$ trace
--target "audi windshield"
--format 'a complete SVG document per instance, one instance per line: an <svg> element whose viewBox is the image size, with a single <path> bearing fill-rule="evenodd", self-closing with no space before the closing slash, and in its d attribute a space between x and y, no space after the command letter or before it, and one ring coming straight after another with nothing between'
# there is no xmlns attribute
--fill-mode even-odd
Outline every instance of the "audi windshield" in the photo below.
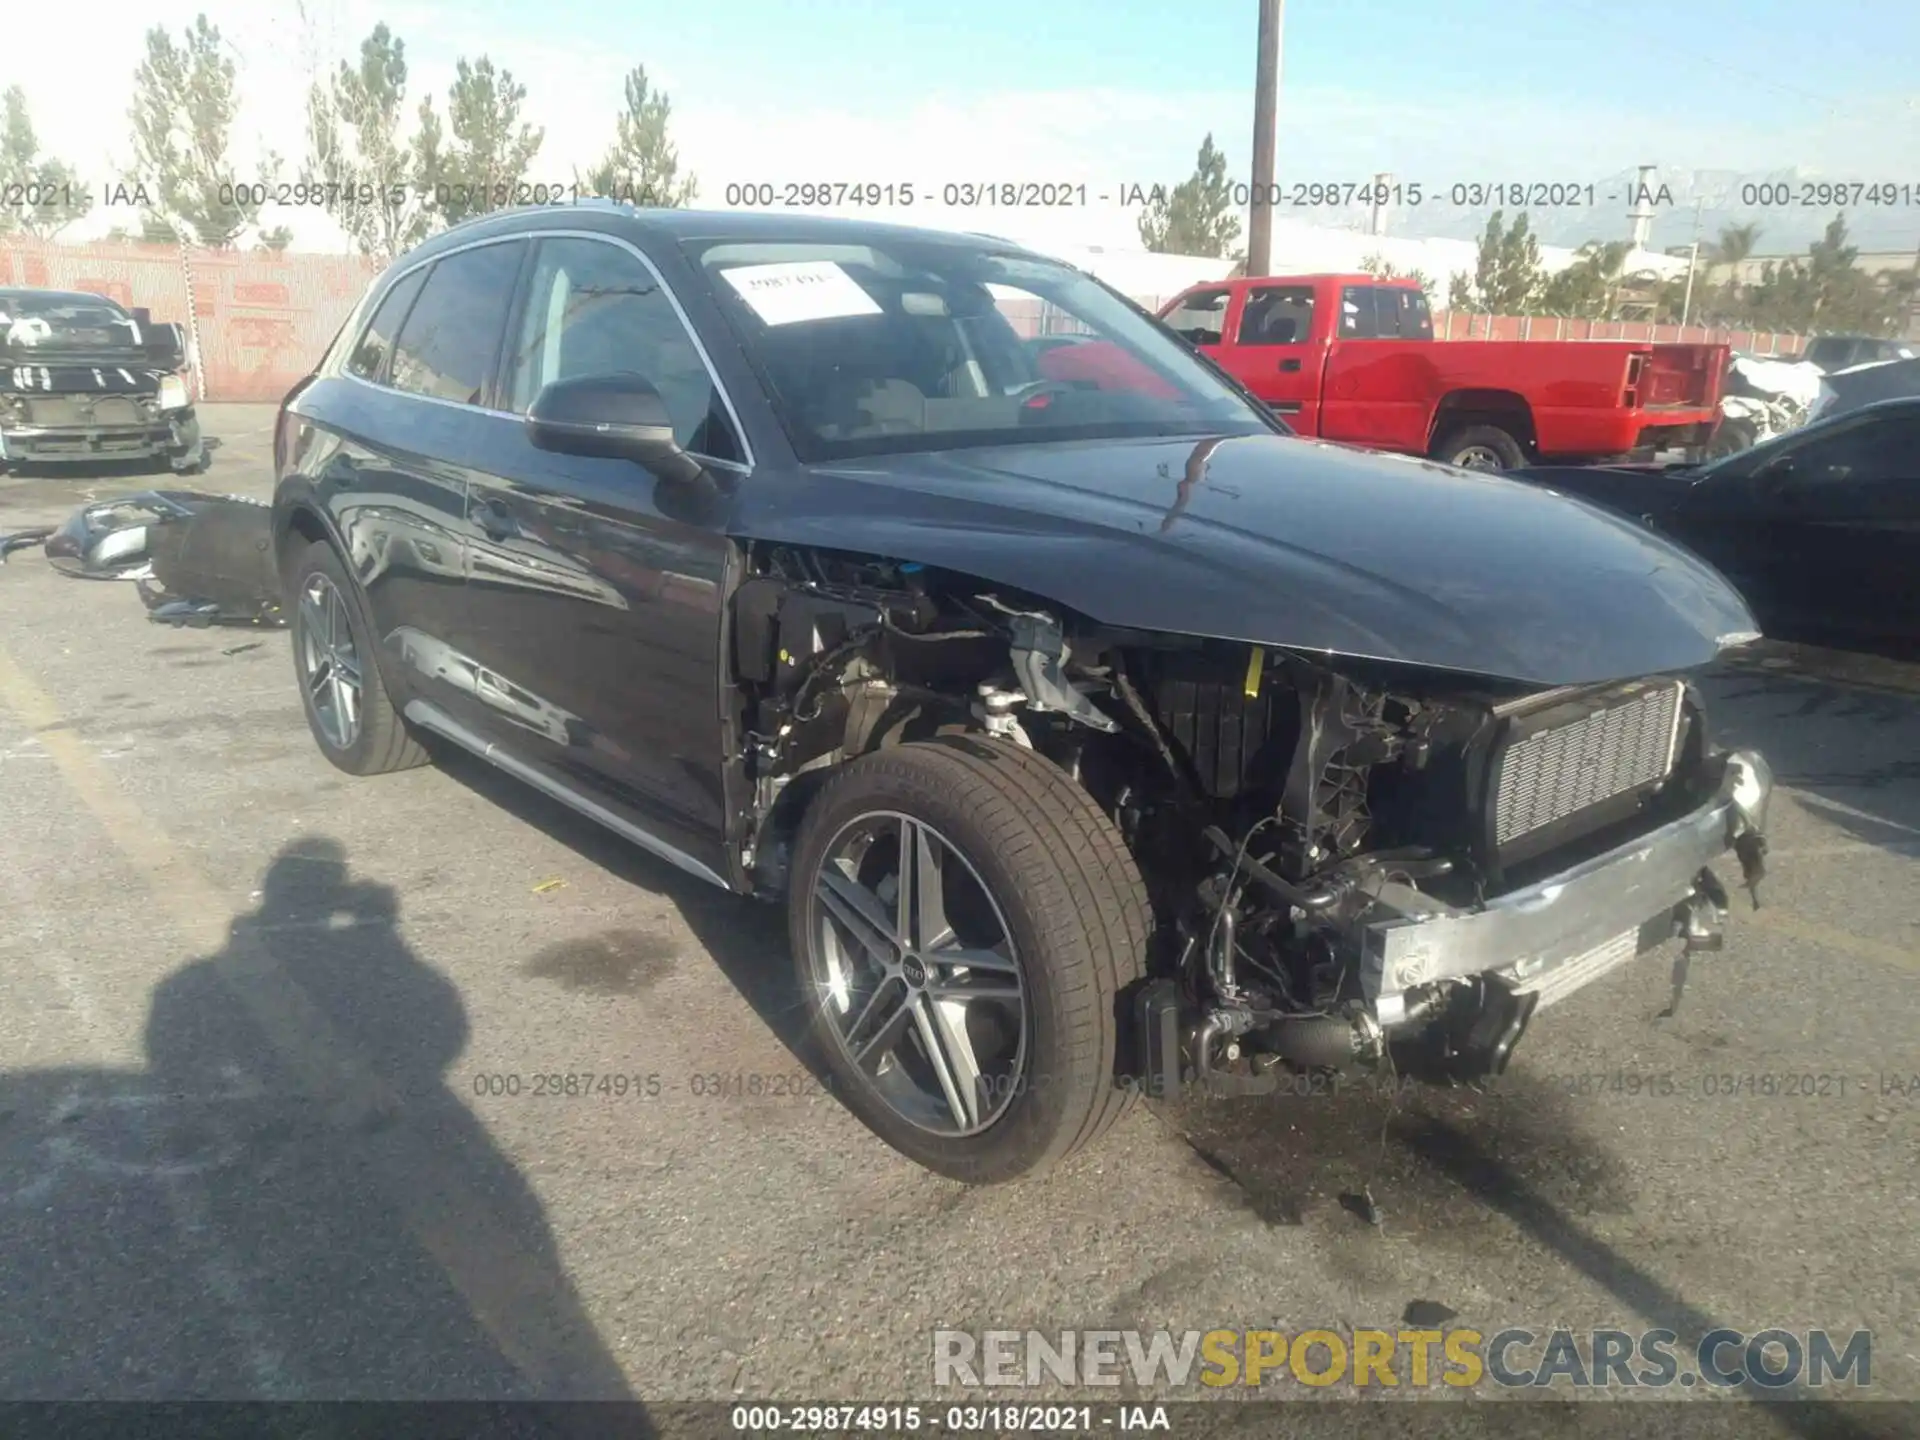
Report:
<svg viewBox="0 0 1920 1440"><path fill-rule="evenodd" d="M795 451L804 462L1048 440L1285 433L1281 427L1142 312L1092 278L1063 264L981 246L909 239L868 244L708 241L688 245L769 393Z"/></svg>

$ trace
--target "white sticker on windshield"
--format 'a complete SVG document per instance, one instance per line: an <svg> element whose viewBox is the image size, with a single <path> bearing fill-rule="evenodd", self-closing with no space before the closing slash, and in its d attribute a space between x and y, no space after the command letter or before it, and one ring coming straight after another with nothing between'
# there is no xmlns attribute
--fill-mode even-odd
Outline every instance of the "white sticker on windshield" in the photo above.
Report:
<svg viewBox="0 0 1920 1440"><path fill-rule="evenodd" d="M771 326L815 320L882 313L880 307L836 261L810 261L762 264L730 268L720 272L762 320Z"/></svg>

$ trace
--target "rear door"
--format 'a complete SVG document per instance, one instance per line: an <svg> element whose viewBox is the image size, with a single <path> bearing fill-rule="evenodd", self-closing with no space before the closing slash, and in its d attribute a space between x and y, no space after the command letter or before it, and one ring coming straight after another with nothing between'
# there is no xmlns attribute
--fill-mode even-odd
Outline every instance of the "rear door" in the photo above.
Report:
<svg viewBox="0 0 1920 1440"><path fill-rule="evenodd" d="M1320 434L1321 347L1313 342L1314 290L1311 285L1272 285L1255 283L1246 287L1223 364L1250 390L1304 435Z"/></svg>
<svg viewBox="0 0 1920 1440"><path fill-rule="evenodd" d="M563 378L623 371L641 373L662 393L681 445L730 487L747 472L747 453L707 359L659 274L639 249L611 236L569 231L540 234L510 331L500 378L500 420L485 470L471 477L470 635L483 678L487 731L498 742L666 847L669 855L724 874L720 658L723 592L732 553L713 494L666 482L630 461L553 454L533 448L520 421L544 385Z"/></svg>
<svg viewBox="0 0 1920 1440"><path fill-rule="evenodd" d="M492 380L515 282L529 247L524 237L484 241L446 253L421 269L414 297L387 345L381 335L385 305L348 364L372 371L383 391L377 424L362 431L368 441L357 459L357 495L351 504L335 502L356 570L373 601L382 647L417 698L431 700L453 715L471 720L478 706L464 589L469 558L467 514L469 483L490 461L502 420L490 410Z"/></svg>
<svg viewBox="0 0 1920 1440"><path fill-rule="evenodd" d="M1430 352L1407 341L1432 340L1432 324L1423 294L1415 287L1350 283L1340 288L1339 310L1322 382L1322 436L1331 440L1410 453L1425 453L1433 399Z"/></svg>

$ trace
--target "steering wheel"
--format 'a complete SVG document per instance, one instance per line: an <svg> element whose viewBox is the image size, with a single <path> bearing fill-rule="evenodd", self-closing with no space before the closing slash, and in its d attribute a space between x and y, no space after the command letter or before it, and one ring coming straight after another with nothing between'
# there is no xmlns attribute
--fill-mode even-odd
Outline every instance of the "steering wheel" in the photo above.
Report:
<svg viewBox="0 0 1920 1440"><path fill-rule="evenodd" d="M1046 395L1075 393L1077 387L1069 382L1042 378L1022 385L1009 392L1011 397L1025 404L1041 396Z"/></svg>

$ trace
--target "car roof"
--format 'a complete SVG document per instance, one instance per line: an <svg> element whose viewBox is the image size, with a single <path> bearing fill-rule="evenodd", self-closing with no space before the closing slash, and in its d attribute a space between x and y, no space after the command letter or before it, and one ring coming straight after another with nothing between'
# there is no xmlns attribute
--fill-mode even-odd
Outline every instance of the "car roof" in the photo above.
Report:
<svg viewBox="0 0 1920 1440"><path fill-rule="evenodd" d="M103 303L117 309L121 308L118 302L110 297L88 292L49 289L34 287L0 287L0 299L8 300L25 297L63 302Z"/></svg>
<svg viewBox="0 0 1920 1440"><path fill-rule="evenodd" d="M1844 420L1912 409L1920 409L1920 395L1904 395L1884 398L1866 403L1852 409L1843 411L1831 418L1834 424Z"/></svg>
<svg viewBox="0 0 1920 1440"><path fill-rule="evenodd" d="M409 263L480 239L559 228L590 229L614 235L682 242L695 240L804 243L877 244L906 241L983 248L995 253L1067 263L1000 238L977 233L940 230L846 217L779 211L708 211L674 208L645 208L596 199L569 205L527 206L498 211L460 223L432 237L402 258Z"/></svg>

